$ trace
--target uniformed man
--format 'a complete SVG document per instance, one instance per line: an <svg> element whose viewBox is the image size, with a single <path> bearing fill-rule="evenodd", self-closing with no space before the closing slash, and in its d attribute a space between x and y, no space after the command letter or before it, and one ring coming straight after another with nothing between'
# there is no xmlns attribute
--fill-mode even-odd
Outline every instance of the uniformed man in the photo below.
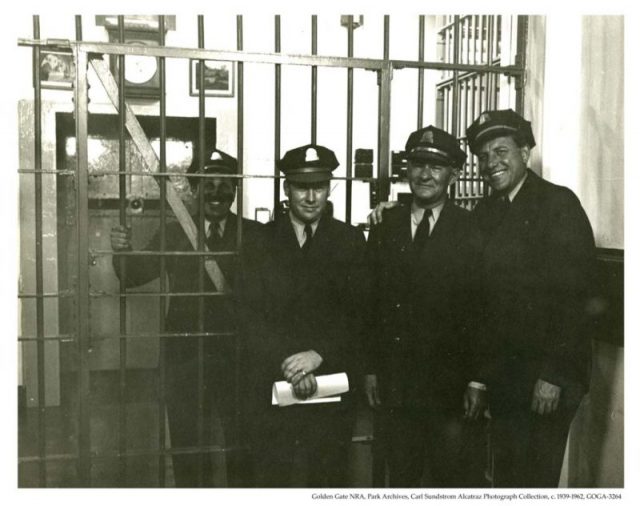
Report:
<svg viewBox="0 0 640 506"><path fill-rule="evenodd" d="M455 182L466 157L454 136L434 126L428 126L412 133L406 142L407 176L412 195L411 205L396 207L385 212L382 224L373 227L369 236L368 247L376 297L369 343L369 373L365 378L365 389L370 406L376 408L377 420L376 442L382 441L392 487L478 487L484 485L482 445L484 441L482 425L478 422L486 405L484 386L474 382L473 323L477 284L479 240L468 211L457 206L447 198L449 186ZM427 463L426 481L422 481L425 459Z"/></svg>
<svg viewBox="0 0 640 506"><path fill-rule="evenodd" d="M236 399L236 336L205 338L203 364L203 401L202 421L204 434L202 446L216 445L213 431L216 413L220 416L226 445L234 449L226 453L228 486L245 486L248 482L246 460L239 452L240 442L236 413L240 409ZM229 297L207 296L204 301L203 324L201 328L198 298L179 294L199 291L202 281L202 291L215 292L216 288L205 272L199 269L199 259L195 256L165 256L166 269L172 294L166 319L166 331L175 333L234 332L236 328L233 303ZM192 449L198 446L199 409L198 404L198 338L186 336L166 339L166 398L172 449ZM236 179L222 176L218 177L191 177L190 182L194 195L199 196L199 186L203 185L205 243L210 251L231 251L236 249L238 217L230 211L236 192ZM178 453L172 456L176 487L213 486L212 454ZM128 256L126 264L126 285L130 287L139 286L158 278L160 274L160 256ZM203 174L235 175L237 171L237 160L220 150L214 149L207 153ZM165 251L193 251L193 247L178 221L167 221L165 232ZM110 233L113 252L132 251L131 230L117 225ZM243 237L245 249L255 250L263 225L243 218ZM228 285L233 286L237 267L237 256L227 255L215 257ZM142 251L160 251L162 231L158 230ZM113 256L113 265L117 275L121 276L119 255ZM195 159L187 173L199 172L199 165ZM200 481L200 462L204 464ZM197 214L193 221L200 222Z"/></svg>
<svg viewBox="0 0 640 506"><path fill-rule="evenodd" d="M484 318L483 327L485 356L480 376L488 386L492 419L492 439L495 465L493 485L501 487L554 487L558 485L569 428L577 408L589 385L590 369L590 344L585 327L585 310L595 258L593 233L587 217L578 199L571 190L546 181L527 168L531 150L536 145L530 123L512 110L495 110L482 113L466 131L470 149L477 156L481 175L494 191L474 209L475 219L484 238L482 258Z"/></svg>
<svg viewBox="0 0 640 506"><path fill-rule="evenodd" d="M245 291L249 316L244 319L250 351L251 366L248 372L253 380L254 436L252 440L257 478L256 485L260 487L288 487L292 485L316 487L347 486L348 451L352 434L352 410L350 394L343 395L340 402L299 405L281 407L272 405L272 384L277 381L289 381L298 399L306 399L316 392L318 375L347 372L351 388L355 383L353 370L363 319L363 302L366 292L365 240L361 231L331 217L327 212L331 175L339 163L332 151L320 145L310 144L288 151L277 165L285 176L284 191L289 201L289 213L268 224L266 246L255 261L259 266L256 274L246 281L251 286ZM298 468L301 462L306 472Z"/></svg>

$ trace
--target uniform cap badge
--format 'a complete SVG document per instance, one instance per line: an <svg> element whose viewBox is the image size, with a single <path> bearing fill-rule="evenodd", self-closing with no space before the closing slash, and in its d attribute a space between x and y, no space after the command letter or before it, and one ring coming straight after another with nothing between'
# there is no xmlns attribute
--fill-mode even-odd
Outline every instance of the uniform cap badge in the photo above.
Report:
<svg viewBox="0 0 640 506"><path fill-rule="evenodd" d="M486 112L481 114L478 120L478 124L480 124L480 125L486 122L491 120L491 116L487 113Z"/></svg>
<svg viewBox="0 0 640 506"><path fill-rule="evenodd" d="M319 157L317 152L315 148L311 147L308 147L305 153L305 162L312 162L319 161Z"/></svg>
<svg viewBox="0 0 640 506"><path fill-rule="evenodd" d="M420 143L427 143L432 144L434 143L434 139L433 132L429 131L426 131L422 136Z"/></svg>

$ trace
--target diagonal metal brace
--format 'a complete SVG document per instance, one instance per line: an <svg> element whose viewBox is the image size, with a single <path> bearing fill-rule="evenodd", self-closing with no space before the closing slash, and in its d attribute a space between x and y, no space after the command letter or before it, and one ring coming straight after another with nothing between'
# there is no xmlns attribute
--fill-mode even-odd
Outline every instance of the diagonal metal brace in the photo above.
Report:
<svg viewBox="0 0 640 506"><path fill-rule="evenodd" d="M153 174L159 172L159 160L140 124L130 106L126 103L125 124L133 142L139 151L146 167L146 171ZM166 186L166 199L177 218L194 249L198 250L197 228L188 210L177 193L172 183ZM111 101L117 111L119 106L119 91L115 80L106 62L102 59L102 55L97 55L89 60ZM230 288L218 264L214 258L205 258L204 267L216 288L220 292L230 292ZM156 182L160 179L156 177Z"/></svg>

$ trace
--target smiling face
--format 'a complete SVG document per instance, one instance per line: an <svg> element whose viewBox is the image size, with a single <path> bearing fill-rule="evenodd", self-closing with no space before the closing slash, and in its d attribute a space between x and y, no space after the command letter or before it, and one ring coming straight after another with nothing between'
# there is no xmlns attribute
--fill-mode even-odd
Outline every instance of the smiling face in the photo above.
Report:
<svg viewBox="0 0 640 506"><path fill-rule="evenodd" d="M495 138L484 143L477 154L479 163L480 172L482 176L495 191L501 194L507 194L513 190L524 177L526 173L530 150L529 146L519 146L511 136L504 136Z"/></svg>
<svg viewBox="0 0 640 506"><path fill-rule="evenodd" d="M318 220L325 211L330 191L330 183L327 181L308 183L285 181L284 186L284 191L289 200L290 209L294 216L304 223L312 223Z"/></svg>
<svg viewBox="0 0 640 506"><path fill-rule="evenodd" d="M424 161L410 160L408 164L408 179L415 203L421 207L433 207L446 199L448 187L456 180L458 173L457 169L450 165L446 165L442 162L432 161Z"/></svg>
<svg viewBox="0 0 640 506"><path fill-rule="evenodd" d="M219 221L225 218L228 214L231 206L235 198L236 192L236 184L234 179L228 178L213 177L205 179L203 183L204 214L206 218L211 221Z"/></svg>

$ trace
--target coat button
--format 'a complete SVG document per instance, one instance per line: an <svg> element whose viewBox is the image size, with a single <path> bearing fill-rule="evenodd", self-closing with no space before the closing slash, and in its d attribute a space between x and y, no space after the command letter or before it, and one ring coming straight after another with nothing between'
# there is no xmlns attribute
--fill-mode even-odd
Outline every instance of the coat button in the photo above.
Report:
<svg viewBox="0 0 640 506"><path fill-rule="evenodd" d="M399 336L395 336L397 337L394 337L394 341L397 343L398 343L402 340L401 339Z"/></svg>
<svg viewBox="0 0 640 506"><path fill-rule="evenodd" d="M401 304L399 303L398 303L394 306L398 309L401 308Z"/></svg>

